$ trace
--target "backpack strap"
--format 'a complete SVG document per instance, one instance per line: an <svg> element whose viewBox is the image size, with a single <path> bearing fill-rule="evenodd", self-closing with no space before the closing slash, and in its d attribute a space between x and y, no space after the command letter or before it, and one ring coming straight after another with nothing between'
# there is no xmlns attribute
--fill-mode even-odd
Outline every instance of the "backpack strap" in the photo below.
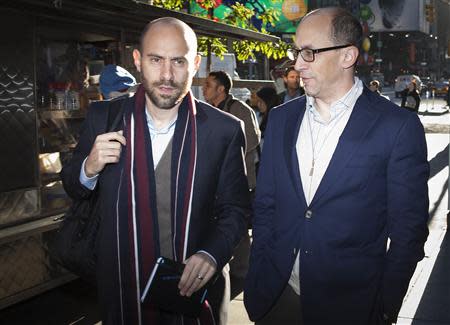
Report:
<svg viewBox="0 0 450 325"><path fill-rule="evenodd" d="M128 96L127 97L110 101L108 107L107 106L108 111L108 115L107 122L105 130L107 132L111 132L116 131L116 130L120 123L122 119L124 110L125 103Z"/></svg>

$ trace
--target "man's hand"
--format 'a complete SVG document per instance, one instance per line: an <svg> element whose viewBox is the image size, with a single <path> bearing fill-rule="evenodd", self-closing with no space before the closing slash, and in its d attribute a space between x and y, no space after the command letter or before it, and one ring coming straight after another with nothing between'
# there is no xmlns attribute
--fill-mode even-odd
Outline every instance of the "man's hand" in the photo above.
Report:
<svg viewBox="0 0 450 325"><path fill-rule="evenodd" d="M215 262L206 254L200 252L193 255L186 260L186 265L184 270L180 281L178 287L180 290L180 295L190 297L194 292L198 290L206 284L214 274L217 268Z"/></svg>
<svg viewBox="0 0 450 325"><path fill-rule="evenodd" d="M86 161L85 166L85 173L87 177L92 177L98 174L102 171L106 164L111 163L117 163L119 160L122 145L126 146L126 140L123 135L123 131L119 131L117 132L111 132L103 134L97 136L90 153Z"/></svg>

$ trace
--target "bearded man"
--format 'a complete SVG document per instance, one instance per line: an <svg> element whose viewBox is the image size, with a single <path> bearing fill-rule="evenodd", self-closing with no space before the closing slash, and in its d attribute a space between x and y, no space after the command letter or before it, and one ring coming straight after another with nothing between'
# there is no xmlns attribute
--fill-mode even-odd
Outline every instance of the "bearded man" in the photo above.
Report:
<svg viewBox="0 0 450 325"><path fill-rule="evenodd" d="M250 209L248 188L244 165L245 139L241 122L235 118L195 99L190 92L192 80L200 64L195 33L188 25L175 18L165 17L150 22L141 34L140 48L133 52L134 61L142 82L133 97L122 99L123 117L120 131L104 133L109 102L98 103L91 106L73 158L64 168L62 174L65 190L75 199L85 199L98 190L102 218L98 241L97 279L103 324L225 324L229 297L228 261L246 229L246 216ZM211 285L199 319L179 313L170 313L140 300L156 260L161 256L186 264L178 286L180 296L190 296L205 285L216 273L219 278Z"/></svg>

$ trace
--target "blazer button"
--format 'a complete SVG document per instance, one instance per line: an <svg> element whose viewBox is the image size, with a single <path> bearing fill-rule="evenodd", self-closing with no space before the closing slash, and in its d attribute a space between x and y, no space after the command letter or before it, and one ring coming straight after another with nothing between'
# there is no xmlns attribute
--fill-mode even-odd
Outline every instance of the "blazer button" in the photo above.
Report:
<svg viewBox="0 0 450 325"><path fill-rule="evenodd" d="M309 219L312 218L312 211L311 210L307 210L305 214L305 218Z"/></svg>

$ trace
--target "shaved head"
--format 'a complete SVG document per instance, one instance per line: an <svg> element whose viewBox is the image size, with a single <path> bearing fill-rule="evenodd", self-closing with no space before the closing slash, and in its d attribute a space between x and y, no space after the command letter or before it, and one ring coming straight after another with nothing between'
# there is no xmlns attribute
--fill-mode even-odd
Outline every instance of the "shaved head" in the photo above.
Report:
<svg viewBox="0 0 450 325"><path fill-rule="evenodd" d="M195 33L191 27L182 21L178 19L171 17L163 17L154 20L147 24L141 34L140 39L140 49L142 52L144 40L148 32L154 31L158 29L158 28L171 26L176 28L179 33L182 34L189 48L189 52L197 53L197 37Z"/></svg>
<svg viewBox="0 0 450 325"><path fill-rule="evenodd" d="M318 16L326 16L329 20L329 34L330 40L332 40L334 44L351 44L360 49L362 45L363 33L361 24L350 12L343 8L339 7L326 7L314 10L304 16L301 23L311 17Z"/></svg>
<svg viewBox="0 0 450 325"><path fill-rule="evenodd" d="M133 56L136 67L140 74L142 83L146 91L148 101L147 106L151 109L166 110L177 109L180 103L191 87L193 78L200 65L201 59L197 52L197 38L193 30L185 23L172 17L164 17L151 21L145 28L141 35L140 42L140 49L133 50Z"/></svg>

